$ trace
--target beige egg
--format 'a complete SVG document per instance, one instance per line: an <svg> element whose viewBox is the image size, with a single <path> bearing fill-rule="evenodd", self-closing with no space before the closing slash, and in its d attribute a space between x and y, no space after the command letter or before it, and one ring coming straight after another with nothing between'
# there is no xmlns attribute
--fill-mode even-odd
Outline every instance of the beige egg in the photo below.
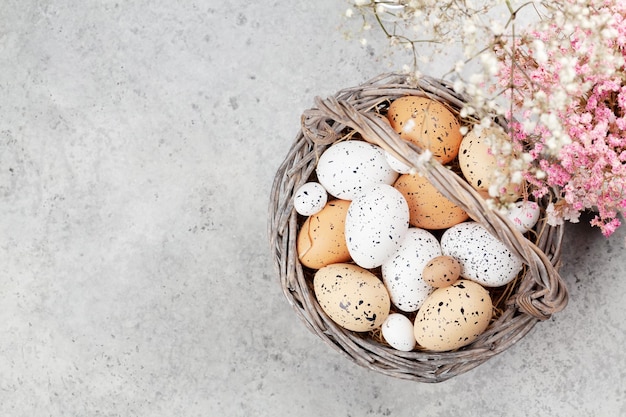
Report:
<svg viewBox="0 0 626 417"><path fill-rule="evenodd" d="M492 302L488 291L479 284L466 280L459 280L450 286L436 289L428 298L418 312L414 322L414 332L417 343L425 349L438 352L454 350L470 344L475 340L485 331L489 324L492 316Z"/></svg>
<svg viewBox="0 0 626 417"><path fill-rule="evenodd" d="M460 168L465 178L472 186L476 190L488 199L489 195L489 188L493 184L495 172L499 169L497 159L491 152L491 143L498 143L503 144L510 141L508 135L499 127L492 127L479 130L475 128L468 132L461 142L458 156ZM520 185L512 183L506 186L506 190L500 190L505 197L501 200L508 201L516 201L520 195Z"/></svg>
<svg viewBox="0 0 626 417"><path fill-rule="evenodd" d="M315 214L307 218L301 227L297 239L297 251L300 262L305 266L310 268L317 269L330 264L349 261L351 258L346 242L345 235L345 221L350 202L345 200L332 200L326 204L322 210Z"/></svg>
<svg viewBox="0 0 626 417"><path fill-rule="evenodd" d="M424 267L422 274L423 279L429 284L434 287L439 288L451 285L459 279L462 268L461 263L453 257L442 255L443 256L438 256L430 260Z"/></svg>
<svg viewBox="0 0 626 417"><path fill-rule="evenodd" d="M457 156L462 138L459 120L446 106L439 102L425 97L412 96L395 99L390 105L387 116L393 129L404 139L414 143L421 148L430 150L435 158L444 164L450 162Z"/></svg>
<svg viewBox="0 0 626 417"><path fill-rule="evenodd" d="M394 187L400 191L406 199L409 206L410 220L410 224L415 227L434 230L447 228L467 220L469 217L465 211L442 195L428 180L426 177L418 174L403 174L394 182Z"/></svg>
<svg viewBox="0 0 626 417"><path fill-rule="evenodd" d="M379 328L389 315L391 302L387 290L381 280L371 272L356 265L345 263L339 263L326 266L317 271L314 277L314 293L323 311L336 323L343 328L357 332L364 332Z"/></svg>

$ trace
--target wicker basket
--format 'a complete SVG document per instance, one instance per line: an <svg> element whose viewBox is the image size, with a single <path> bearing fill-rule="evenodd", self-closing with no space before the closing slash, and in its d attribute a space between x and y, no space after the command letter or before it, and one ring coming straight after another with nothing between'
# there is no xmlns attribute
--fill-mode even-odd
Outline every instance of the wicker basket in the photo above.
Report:
<svg viewBox="0 0 626 417"><path fill-rule="evenodd" d="M359 86L342 90L333 97L324 100L317 98L315 107L304 112L300 131L275 177L270 200L269 238L284 295L308 328L331 346L358 364L390 376L423 382L440 382L468 371L512 346L529 332L538 321L547 319L554 313L563 309L567 303L567 290L558 272L563 231L562 227L548 226L543 218L525 237L515 229L512 224L496 211L489 209L483 198L463 179L451 170L432 160L425 162L420 157L420 150L399 137L375 112L384 113L392 100L407 95L424 95L442 102L458 115L464 101L446 82L426 77L422 78L416 87L411 87L404 75L384 74ZM317 159L327 147L354 131L379 145L422 173L448 198L466 211L474 221L479 222L506 244L510 250L524 260L525 267L515 281L503 288L491 289L496 312L487 330L473 343L456 351L437 353L417 349L410 352L401 352L390 347L376 334L351 332L336 325L321 309L312 291L312 278L315 272L300 265L296 249L296 239L299 227L305 219L294 211L293 198L296 189L307 181L314 180ZM541 201L542 213L548 203Z"/></svg>

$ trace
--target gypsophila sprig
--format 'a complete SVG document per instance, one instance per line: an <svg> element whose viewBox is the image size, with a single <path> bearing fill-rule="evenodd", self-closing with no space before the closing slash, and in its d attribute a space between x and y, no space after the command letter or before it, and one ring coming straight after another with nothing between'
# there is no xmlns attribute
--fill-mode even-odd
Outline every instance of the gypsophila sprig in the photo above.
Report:
<svg viewBox="0 0 626 417"><path fill-rule="evenodd" d="M592 209L598 213L591 223L601 228L604 235L610 236L620 224L619 216L626 208L626 73L624 67L626 56L626 4L620 0L599 0L595 1L563 0L553 11L553 19L538 22L533 29L518 35L513 44L514 49L503 51L498 76L512 103L511 112L507 115L513 120L514 140L525 147L531 161L524 177L535 186L534 194L538 197L556 190L557 200L548 208L552 223L577 220L582 210Z"/></svg>
<svg viewBox="0 0 626 417"><path fill-rule="evenodd" d="M361 16L363 33L373 36L382 34L388 39L390 49L399 48L410 52L410 62L401 63L402 68L416 77L420 76L422 67L436 62L446 62L448 50L461 51L461 58L443 70L442 77L451 80L456 91L469 97L461 116L472 118L482 128L491 125L493 115L503 115L509 122L511 143L494 143L492 149L500 162L491 194L495 196L506 191L506 184L527 182L533 198L553 198L548 210L550 223L577 222L582 211L591 209L598 213L591 223L608 236L616 230L626 207L626 74L624 67L626 56L626 3L622 0L430 0L351 0L348 16Z"/></svg>

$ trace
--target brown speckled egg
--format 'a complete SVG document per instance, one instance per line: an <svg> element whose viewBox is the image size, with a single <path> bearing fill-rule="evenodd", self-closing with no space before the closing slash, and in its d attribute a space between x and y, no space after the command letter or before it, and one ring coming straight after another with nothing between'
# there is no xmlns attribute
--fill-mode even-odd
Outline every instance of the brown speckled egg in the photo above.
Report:
<svg viewBox="0 0 626 417"><path fill-rule="evenodd" d="M438 352L454 350L470 344L480 336L489 325L492 315L492 302L487 290L477 283L466 280L459 280L451 286L440 288L434 291L419 310L414 323L414 332L417 343L425 349Z"/></svg>
<svg viewBox="0 0 626 417"><path fill-rule="evenodd" d="M461 263L453 257L442 255L443 256L438 256L430 260L424 267L422 274L423 279L429 284L434 287L439 288L451 285L459 279L461 272Z"/></svg>
<svg viewBox="0 0 626 417"><path fill-rule="evenodd" d="M364 332L379 328L389 315L391 302L387 290L381 280L371 272L353 264L339 263L326 266L317 271L314 277L314 293L323 311L336 323L343 328L357 332Z"/></svg>
<svg viewBox="0 0 626 417"><path fill-rule="evenodd" d="M469 218L468 214L462 209L444 196L430 183L426 177L416 174L403 174L394 182L394 187L400 191L404 196L409 206L410 219L409 221L412 226L430 230L448 228L464 221Z"/></svg>
<svg viewBox="0 0 626 417"><path fill-rule="evenodd" d="M444 164L453 160L457 155L462 138L459 120L449 109L439 102L425 97L408 96L394 100L390 105L387 115L393 129L404 139L414 143L423 149L429 149L435 158Z"/></svg>
<svg viewBox="0 0 626 417"><path fill-rule="evenodd" d="M347 247L345 236L345 222L350 202L346 200L332 200L326 204L322 210L308 218L301 227L297 239L297 251L300 262L305 266L316 270L332 263L345 262L349 261L351 257Z"/></svg>
<svg viewBox="0 0 626 417"><path fill-rule="evenodd" d="M489 193L489 189L493 182L494 178L494 173L498 168L497 158L490 152L491 142L498 143L504 143L510 141L508 136L500 127L492 127L479 130L475 128L466 134L461 143L458 156L460 168L466 180L471 184L474 189L478 191L488 199ZM502 192L504 201L515 201L519 198L520 192L520 186L517 184L510 184L506 187L506 191Z"/></svg>

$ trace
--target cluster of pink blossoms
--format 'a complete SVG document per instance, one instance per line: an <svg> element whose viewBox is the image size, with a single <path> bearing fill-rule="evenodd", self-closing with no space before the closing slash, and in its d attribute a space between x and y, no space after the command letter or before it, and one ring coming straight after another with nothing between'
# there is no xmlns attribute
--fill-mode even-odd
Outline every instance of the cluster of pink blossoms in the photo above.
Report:
<svg viewBox="0 0 626 417"><path fill-rule="evenodd" d="M605 236L610 236L620 225L620 217L626 210L626 68L626 3L621 0L605 0L598 3L594 12L603 13L606 18L604 27L590 27L580 23L548 24L518 38L514 47L502 55L499 77L501 85L507 88L513 104L510 116L518 121L512 123L512 137L519 150L529 156L530 168L523 173L526 180L535 187L535 197L541 197L552 192L556 198L548 211L552 224L567 220L575 222L583 210L592 210L597 213L591 224L600 228ZM566 7L575 0L565 0Z"/></svg>

